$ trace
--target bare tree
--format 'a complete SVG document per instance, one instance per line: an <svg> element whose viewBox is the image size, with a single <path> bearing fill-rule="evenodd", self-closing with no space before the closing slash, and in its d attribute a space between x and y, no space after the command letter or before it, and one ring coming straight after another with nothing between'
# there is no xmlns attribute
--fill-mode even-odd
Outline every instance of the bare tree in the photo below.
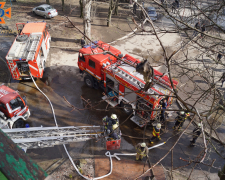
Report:
<svg viewBox="0 0 225 180"><path fill-rule="evenodd" d="M113 1L115 0L110 0L109 3L109 8L107 22L107 24L108 28L111 24L111 20L113 12L114 10L115 12L113 13L117 14L118 8L118 0ZM116 9L117 7L117 11Z"/></svg>
<svg viewBox="0 0 225 180"><path fill-rule="evenodd" d="M92 0L83 0L83 6L84 22L84 34L90 38L91 38L91 10Z"/></svg>

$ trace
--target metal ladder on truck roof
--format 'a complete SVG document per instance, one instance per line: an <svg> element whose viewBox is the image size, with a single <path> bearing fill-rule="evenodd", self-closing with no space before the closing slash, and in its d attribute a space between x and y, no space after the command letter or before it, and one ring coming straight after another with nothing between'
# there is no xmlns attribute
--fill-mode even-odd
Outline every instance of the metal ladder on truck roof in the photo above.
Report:
<svg viewBox="0 0 225 180"><path fill-rule="evenodd" d="M9 66L13 79L17 79L18 78L18 74L16 70L17 65L15 65L13 61L11 62L12 61L8 61Z"/></svg>
<svg viewBox="0 0 225 180"><path fill-rule="evenodd" d="M31 45L28 50L28 55L27 53L26 61L33 60L34 58L34 56L35 54L40 41L41 35L30 35L30 39L29 40L31 44Z"/></svg>
<svg viewBox="0 0 225 180"><path fill-rule="evenodd" d="M71 126L67 126L69 127L38 127L24 128L6 129L2 129L2 131L8 135L14 142L24 150L38 148L51 147L55 145L67 144L73 142L85 141L98 138L101 134L102 133L101 126L81 126L77 127Z"/></svg>

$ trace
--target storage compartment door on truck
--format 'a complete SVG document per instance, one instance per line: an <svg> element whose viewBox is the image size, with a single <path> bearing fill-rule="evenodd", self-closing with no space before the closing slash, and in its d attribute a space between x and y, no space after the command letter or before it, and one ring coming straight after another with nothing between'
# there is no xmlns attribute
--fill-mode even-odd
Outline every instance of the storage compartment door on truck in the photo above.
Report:
<svg viewBox="0 0 225 180"><path fill-rule="evenodd" d="M107 89L106 87L107 91L107 95L103 96L102 99L104 100L113 107L117 106L119 102L118 100L119 92L119 83L111 76L107 74L106 75L106 83Z"/></svg>
<svg viewBox="0 0 225 180"><path fill-rule="evenodd" d="M124 98L130 102L131 103L135 104L135 103L137 99L137 94L131 90L129 88L125 87L125 94Z"/></svg>
<svg viewBox="0 0 225 180"><path fill-rule="evenodd" d="M45 64L47 57L47 52L46 48L45 43L46 42L42 41L41 46L39 50L39 52L37 58L37 63L40 70L41 68L44 69Z"/></svg>

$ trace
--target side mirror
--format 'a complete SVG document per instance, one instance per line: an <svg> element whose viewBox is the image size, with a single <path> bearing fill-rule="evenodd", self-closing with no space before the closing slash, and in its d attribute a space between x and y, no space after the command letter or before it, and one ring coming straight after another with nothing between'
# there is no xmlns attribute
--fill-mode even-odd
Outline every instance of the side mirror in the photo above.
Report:
<svg viewBox="0 0 225 180"><path fill-rule="evenodd" d="M26 104L27 104L26 97L27 96L24 96L22 97L25 103Z"/></svg>

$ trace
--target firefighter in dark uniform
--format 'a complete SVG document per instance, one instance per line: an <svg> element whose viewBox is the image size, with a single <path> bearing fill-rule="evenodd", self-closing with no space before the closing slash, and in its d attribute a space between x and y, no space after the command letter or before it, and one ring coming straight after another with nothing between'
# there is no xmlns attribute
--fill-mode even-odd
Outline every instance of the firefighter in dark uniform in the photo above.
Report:
<svg viewBox="0 0 225 180"><path fill-rule="evenodd" d="M149 153L148 148L146 145L146 143L140 143L136 145L136 149L137 155L136 156L136 160L140 160L138 159L142 160L143 158L143 157L147 156L148 158L148 151Z"/></svg>
<svg viewBox="0 0 225 180"><path fill-rule="evenodd" d="M199 122L198 125L193 131L193 140L189 142L191 142L190 146L194 147L192 146L196 146L194 145L197 139L201 134L202 132L201 128L201 124Z"/></svg>
<svg viewBox="0 0 225 180"><path fill-rule="evenodd" d="M112 139L116 140L120 139L120 132L118 124L114 124L112 127L112 129L110 131L109 137L114 138Z"/></svg>
<svg viewBox="0 0 225 180"><path fill-rule="evenodd" d="M190 116L190 114L188 113L183 112L185 111L180 111L180 112L176 118L176 121L174 127L173 125L173 129L175 129L180 130L182 127L184 123L188 116Z"/></svg>
<svg viewBox="0 0 225 180"><path fill-rule="evenodd" d="M160 119L162 123L164 123L166 119L165 111L167 107L167 101L168 100L164 99L161 105L161 110L162 108L161 115Z"/></svg>
<svg viewBox="0 0 225 180"><path fill-rule="evenodd" d="M83 36L81 39L81 47L83 48L85 46L86 42Z"/></svg>
<svg viewBox="0 0 225 180"><path fill-rule="evenodd" d="M161 124L159 122L157 125L153 127L153 132L152 133L153 137L148 141L152 144L153 144L153 140L157 138L159 139L157 140L161 140L160 135Z"/></svg>
<svg viewBox="0 0 225 180"><path fill-rule="evenodd" d="M108 136L114 139L120 139L119 133L120 135L119 125L119 121L116 114L112 114L111 117L106 116L106 117L103 118L103 123L105 126L105 127L106 134L110 135Z"/></svg>

